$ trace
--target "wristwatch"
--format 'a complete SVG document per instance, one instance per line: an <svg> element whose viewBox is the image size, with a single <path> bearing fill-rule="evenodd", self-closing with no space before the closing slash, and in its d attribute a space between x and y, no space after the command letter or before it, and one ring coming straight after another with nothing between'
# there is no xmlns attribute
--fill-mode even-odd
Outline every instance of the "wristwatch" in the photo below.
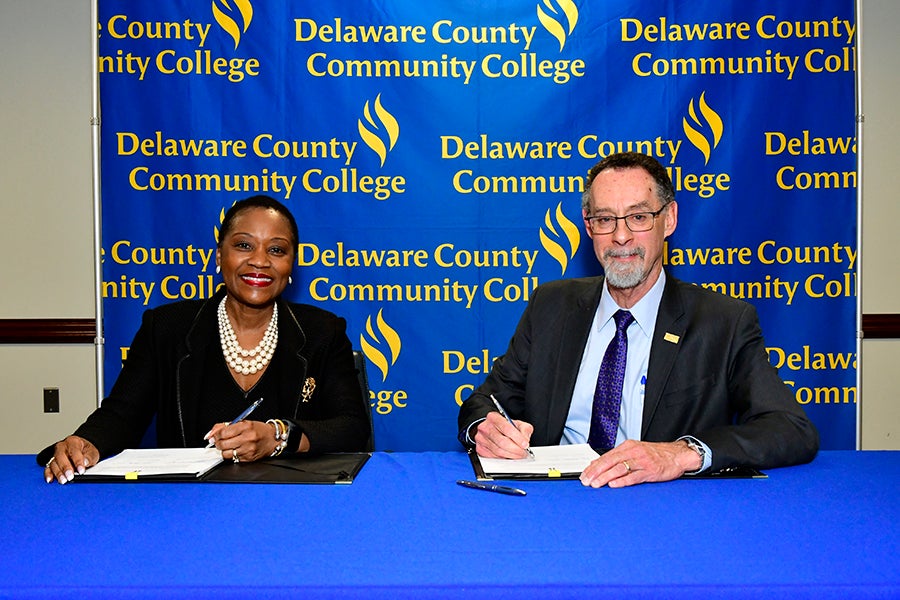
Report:
<svg viewBox="0 0 900 600"><path fill-rule="evenodd" d="M692 437L685 437L684 440L689 448L694 451L699 455L701 464L697 470L688 474L695 474L702 471L706 460L706 450L700 442Z"/></svg>

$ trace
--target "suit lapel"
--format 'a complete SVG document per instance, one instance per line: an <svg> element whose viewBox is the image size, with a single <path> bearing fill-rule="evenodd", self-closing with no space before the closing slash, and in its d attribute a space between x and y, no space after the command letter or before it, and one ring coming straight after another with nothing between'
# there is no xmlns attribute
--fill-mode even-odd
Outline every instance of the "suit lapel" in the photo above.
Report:
<svg viewBox="0 0 900 600"><path fill-rule="evenodd" d="M202 382L203 368L211 344L214 340L218 349L218 332L214 323L214 313L225 292L221 292L201 305L184 340L184 349L179 360L176 373L177 381L176 399L179 423L183 440L187 446L187 432L196 430L197 413L199 409L199 393Z"/></svg>
<svg viewBox="0 0 900 600"><path fill-rule="evenodd" d="M289 411L290 416L296 418L299 412L302 390L306 379L308 364L302 352L306 342L306 337L304 332L288 303L279 299L279 344L286 348L285 361L286 367L280 371L278 380L279 402L284 409Z"/></svg>
<svg viewBox="0 0 900 600"><path fill-rule="evenodd" d="M554 369L555 379L552 389L554 400L548 403L549 411L547 422L549 440L557 440L561 437L568 415L579 368L595 314L600 301L604 277L596 277L596 283L575 299L574 309L569 312L559 336L560 342L556 365Z"/></svg>
<svg viewBox="0 0 900 600"><path fill-rule="evenodd" d="M643 411L641 438L643 439L654 416L677 356L681 348L688 321L684 317L684 306L679 288L680 282L669 276L661 299L651 347Z"/></svg>

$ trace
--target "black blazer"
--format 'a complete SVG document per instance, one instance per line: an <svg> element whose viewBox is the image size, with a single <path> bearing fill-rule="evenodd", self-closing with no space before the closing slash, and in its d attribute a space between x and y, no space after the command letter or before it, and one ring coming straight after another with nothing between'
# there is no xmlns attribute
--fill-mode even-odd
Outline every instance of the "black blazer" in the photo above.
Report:
<svg viewBox="0 0 900 600"><path fill-rule="evenodd" d="M125 448L137 447L155 415L158 447L195 447L202 440L188 439L188 433L197 430L197 401L205 358L209 352L221 353L215 310L225 291L221 290L207 301L181 301L145 311L127 358L110 394L74 433L92 442L105 458ZM369 434L369 427L344 319L324 310L309 305L288 303L279 298L279 348L289 349L289 367L279 371L278 416L296 423L309 438L310 452L363 451ZM304 403L301 392L307 377L314 377L316 384L313 394ZM38 463L44 465L53 453L52 445L37 456Z"/></svg>
<svg viewBox="0 0 900 600"><path fill-rule="evenodd" d="M713 454L712 470L739 465L769 468L811 461L818 449L818 433L769 362L755 309L749 304L667 276L651 346L644 403L641 439L647 441L670 441L689 434L707 443ZM469 425L494 410L488 394L494 393L512 418L530 422L535 428L530 442L535 446L560 444L587 336L602 293L603 277L554 281L536 288L504 356L496 360L486 381L461 405L458 422L462 441Z"/></svg>

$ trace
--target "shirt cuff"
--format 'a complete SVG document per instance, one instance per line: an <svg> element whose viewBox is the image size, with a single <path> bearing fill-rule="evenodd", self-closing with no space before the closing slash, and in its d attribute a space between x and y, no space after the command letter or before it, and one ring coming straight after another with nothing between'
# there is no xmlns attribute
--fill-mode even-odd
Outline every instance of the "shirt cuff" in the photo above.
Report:
<svg viewBox="0 0 900 600"><path fill-rule="evenodd" d="M473 427L477 428L478 424L486 420L486 418L482 418L472 422L465 430L460 433L460 440L465 445L469 447L474 447L476 444L474 440L470 436L470 432L474 432Z"/></svg>

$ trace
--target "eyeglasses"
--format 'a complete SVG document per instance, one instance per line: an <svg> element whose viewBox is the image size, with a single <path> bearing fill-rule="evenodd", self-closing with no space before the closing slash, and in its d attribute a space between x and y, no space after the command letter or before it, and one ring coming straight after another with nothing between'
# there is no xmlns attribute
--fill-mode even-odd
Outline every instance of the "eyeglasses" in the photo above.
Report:
<svg viewBox="0 0 900 600"><path fill-rule="evenodd" d="M642 212L634 213L620 217L605 215L592 216L584 218L592 235L603 235L613 233L617 227L618 220L624 220L627 227L631 232L642 232L651 230L655 223L655 219L669 204L668 202L656 211L650 212Z"/></svg>

